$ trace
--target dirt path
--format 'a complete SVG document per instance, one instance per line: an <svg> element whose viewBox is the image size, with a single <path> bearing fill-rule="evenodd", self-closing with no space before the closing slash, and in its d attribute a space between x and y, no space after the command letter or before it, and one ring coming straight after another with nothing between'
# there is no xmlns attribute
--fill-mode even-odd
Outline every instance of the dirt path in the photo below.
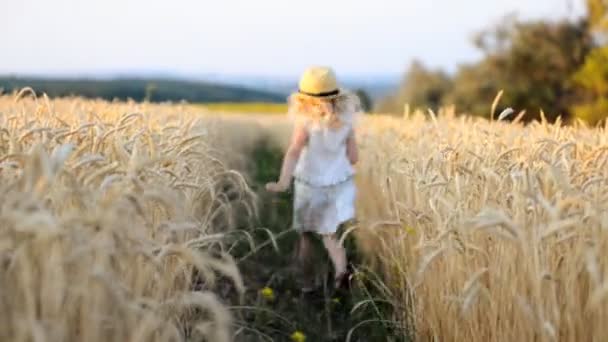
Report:
<svg viewBox="0 0 608 342"><path fill-rule="evenodd" d="M277 179L281 163L282 151L264 139L256 144L251 155L254 167L249 176L252 188L259 194L259 218L255 229L243 227L250 234L256 247L253 251L249 240L244 239L231 251L238 261L247 289L244 304L233 306L238 333L236 341L304 341L301 337L305 336L306 341L346 341L349 336L351 341L404 341L388 323L384 323L391 311L372 301L375 295L373 281L358 281L350 291L335 291L331 289L331 267L320 241L316 240L314 245L315 265L320 278L326 285L311 294L301 294L296 282L292 260L297 234L289 229L292 215L292 193L278 194L269 194L263 191L263 183ZM360 266L353 237L346 241L350 261ZM372 275L361 270L358 279L371 279Z"/></svg>

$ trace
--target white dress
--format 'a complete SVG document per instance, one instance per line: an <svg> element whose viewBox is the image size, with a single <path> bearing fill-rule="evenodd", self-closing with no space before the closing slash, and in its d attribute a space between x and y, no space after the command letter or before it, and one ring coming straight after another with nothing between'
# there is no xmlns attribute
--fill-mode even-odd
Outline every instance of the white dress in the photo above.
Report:
<svg viewBox="0 0 608 342"><path fill-rule="evenodd" d="M346 150L347 139L353 128L352 122L345 122L341 128L333 129L317 124L307 124L308 141L301 154L294 171L295 185L294 211L293 226L296 230L315 232L321 234L334 234L341 224L354 218L356 190L353 178L355 172L347 157Z"/></svg>

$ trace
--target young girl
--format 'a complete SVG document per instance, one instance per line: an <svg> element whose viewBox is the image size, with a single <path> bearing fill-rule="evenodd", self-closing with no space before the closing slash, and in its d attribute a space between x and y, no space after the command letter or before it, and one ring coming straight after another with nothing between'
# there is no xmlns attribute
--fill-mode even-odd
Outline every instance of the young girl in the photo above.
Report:
<svg viewBox="0 0 608 342"><path fill-rule="evenodd" d="M290 186L293 177L295 180L295 190L293 227L301 233L298 244L297 258L304 275L310 275L310 265L307 261L310 247L310 239L307 233L315 233L320 234L334 267L335 287L344 286L349 274L345 250L336 237L336 232L341 224L353 218L356 190L353 178L355 172L353 167L359 157L354 132L355 117L359 112L359 101L356 96L339 88L334 72L328 67L311 67L304 72L299 83L299 91L291 95L288 101L289 113L295 120L291 143L284 157L280 178L276 183L267 183L267 191L278 192L286 191ZM312 284L306 281L302 291L312 291Z"/></svg>

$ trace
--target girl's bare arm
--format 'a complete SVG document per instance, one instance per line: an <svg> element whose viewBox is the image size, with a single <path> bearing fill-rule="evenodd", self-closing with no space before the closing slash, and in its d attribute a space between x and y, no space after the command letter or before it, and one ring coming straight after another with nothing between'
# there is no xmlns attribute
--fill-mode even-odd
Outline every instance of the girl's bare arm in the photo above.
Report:
<svg viewBox="0 0 608 342"><path fill-rule="evenodd" d="M359 156L358 149L356 139L354 131L351 131L350 135L349 135L347 140L346 149L347 157L352 165L355 165L358 161L358 154Z"/></svg>
<svg viewBox="0 0 608 342"><path fill-rule="evenodd" d="M300 124L295 126L292 135L291 142L284 156L280 178L276 183L269 183L265 186L267 190L273 192L282 192L287 190L291 183L296 165L302 150L306 145L308 138L308 133L303 125Z"/></svg>

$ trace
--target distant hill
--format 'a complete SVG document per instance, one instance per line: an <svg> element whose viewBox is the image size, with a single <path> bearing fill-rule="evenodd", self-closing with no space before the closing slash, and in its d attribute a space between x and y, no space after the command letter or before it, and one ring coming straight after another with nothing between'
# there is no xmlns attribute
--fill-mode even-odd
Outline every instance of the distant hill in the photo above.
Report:
<svg viewBox="0 0 608 342"><path fill-rule="evenodd" d="M202 79L227 84L240 85L274 93L277 93L285 96L297 89L298 78L263 76L251 76L233 75L211 74L197 76L197 79ZM363 89L374 100L379 100L397 89L400 83L400 75L346 75L340 78L340 81L343 86L352 90Z"/></svg>
<svg viewBox="0 0 608 342"><path fill-rule="evenodd" d="M282 102L286 99L283 95L263 90L256 90L241 86L235 86L216 83L194 81L162 79L126 78L105 80L91 79L47 78L21 77L0 77L0 88L7 92L26 87L31 87L39 94L45 93L51 97L59 97L75 95L91 98L101 98L109 100L118 99L124 100L130 98L137 101L147 99L153 102L172 101L204 102L208 103L221 102Z"/></svg>

